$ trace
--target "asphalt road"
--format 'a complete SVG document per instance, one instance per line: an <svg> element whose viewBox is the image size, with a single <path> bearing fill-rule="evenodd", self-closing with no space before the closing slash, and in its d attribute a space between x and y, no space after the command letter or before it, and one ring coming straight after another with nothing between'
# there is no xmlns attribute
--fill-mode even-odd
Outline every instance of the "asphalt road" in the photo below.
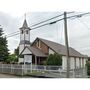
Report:
<svg viewBox="0 0 90 90"><path fill-rule="evenodd" d="M6 74L0 74L0 78L21 78L18 76Z"/></svg>

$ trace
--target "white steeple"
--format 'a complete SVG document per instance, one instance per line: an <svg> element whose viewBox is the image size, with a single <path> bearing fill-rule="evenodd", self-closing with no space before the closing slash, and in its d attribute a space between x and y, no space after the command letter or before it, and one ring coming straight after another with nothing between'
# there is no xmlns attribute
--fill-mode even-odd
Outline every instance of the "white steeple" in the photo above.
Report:
<svg viewBox="0 0 90 90"><path fill-rule="evenodd" d="M31 30L28 26L26 19L25 19L23 24L21 28L20 29L20 44L26 44L24 45L29 44L30 44L30 30Z"/></svg>
<svg viewBox="0 0 90 90"><path fill-rule="evenodd" d="M31 30L28 26L26 19L26 17L25 17L22 27L20 29L20 38L19 51L19 55L25 47L26 46L30 46L30 30Z"/></svg>
<svg viewBox="0 0 90 90"><path fill-rule="evenodd" d="M24 50L25 46L30 46L30 30L31 30L28 26L26 19L26 15L22 26L20 29L20 39L19 50L19 54ZM24 57L22 56L20 56L19 61L19 62L23 62L24 61Z"/></svg>

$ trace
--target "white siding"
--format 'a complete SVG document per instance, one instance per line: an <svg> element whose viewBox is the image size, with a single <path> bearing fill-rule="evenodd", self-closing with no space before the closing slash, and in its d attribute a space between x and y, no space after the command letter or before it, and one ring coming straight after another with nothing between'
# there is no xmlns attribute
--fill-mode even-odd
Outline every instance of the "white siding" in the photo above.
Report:
<svg viewBox="0 0 90 90"><path fill-rule="evenodd" d="M62 56L62 68L66 70L67 68L67 61L66 56ZM70 69L74 69L75 68L74 65L74 57L70 57L69 61L70 59Z"/></svg>
<svg viewBox="0 0 90 90"><path fill-rule="evenodd" d="M24 58L19 58L19 63L24 61Z"/></svg>
<svg viewBox="0 0 90 90"><path fill-rule="evenodd" d="M81 57L81 69L83 67L82 64L83 59Z"/></svg>
<svg viewBox="0 0 90 90"><path fill-rule="evenodd" d="M62 67L63 69L67 69L67 61L66 56L62 56ZM75 58L74 57L70 57L70 69L75 69ZM79 58L76 58L76 68L80 68L80 63ZM82 66L83 60L84 62L84 67L86 63L86 59L82 59L81 57L81 68Z"/></svg>
<svg viewBox="0 0 90 90"><path fill-rule="evenodd" d="M19 54L23 51L24 47L24 43L23 45L19 45ZM29 46L31 45L25 44L25 46Z"/></svg>
<svg viewBox="0 0 90 90"><path fill-rule="evenodd" d="M67 68L67 61L66 56L62 56L62 68L66 70ZM75 58L74 57L70 57L70 69L75 69ZM80 68L80 63L79 58L76 58L76 68ZM84 68L87 60L88 59L84 59L80 58L81 62L81 67L83 67L82 64L83 66L83 62L84 60Z"/></svg>
<svg viewBox="0 0 90 90"><path fill-rule="evenodd" d="M76 58L76 68L77 68L81 67L79 65L79 58Z"/></svg>
<svg viewBox="0 0 90 90"><path fill-rule="evenodd" d="M65 69L66 71L67 65L66 56L62 56L62 69Z"/></svg>
<svg viewBox="0 0 90 90"><path fill-rule="evenodd" d="M75 64L74 59L74 57L70 57L70 69L74 69L75 68L74 64L75 66L74 62Z"/></svg>
<svg viewBox="0 0 90 90"><path fill-rule="evenodd" d="M85 67L87 59L84 59L84 67Z"/></svg>
<svg viewBox="0 0 90 90"><path fill-rule="evenodd" d="M30 33L28 29L25 29L25 40L29 41L30 37L29 38ZM28 34L26 33L28 30Z"/></svg>
<svg viewBox="0 0 90 90"><path fill-rule="evenodd" d="M20 34L20 39L21 41L24 40L24 34Z"/></svg>
<svg viewBox="0 0 90 90"><path fill-rule="evenodd" d="M20 39L21 41L24 40L24 34L25 36L25 40L29 41L30 39L30 35L29 37L30 33L28 29L24 29L26 30L23 30L23 35L22 33L22 29L20 35ZM28 30L28 34L26 33Z"/></svg>
<svg viewBox="0 0 90 90"><path fill-rule="evenodd" d="M54 54L55 52L49 48L49 54Z"/></svg>
<svg viewBox="0 0 90 90"><path fill-rule="evenodd" d="M30 44L25 44L25 46L29 46L30 48Z"/></svg>
<svg viewBox="0 0 90 90"><path fill-rule="evenodd" d="M19 45L19 55L21 53L24 48L24 45Z"/></svg>
<svg viewBox="0 0 90 90"><path fill-rule="evenodd" d="M32 52L27 48L26 47L22 54L32 54Z"/></svg>

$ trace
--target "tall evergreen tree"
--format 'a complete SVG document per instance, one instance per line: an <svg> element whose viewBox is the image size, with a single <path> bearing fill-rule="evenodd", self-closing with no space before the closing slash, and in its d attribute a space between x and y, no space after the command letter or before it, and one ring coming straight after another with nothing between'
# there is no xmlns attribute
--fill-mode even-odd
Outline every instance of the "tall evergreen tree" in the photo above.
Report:
<svg viewBox="0 0 90 90"><path fill-rule="evenodd" d="M6 37L3 37L3 33L4 35L2 28L0 28L0 61L6 61L8 58L9 53L7 52L9 51L8 48Z"/></svg>

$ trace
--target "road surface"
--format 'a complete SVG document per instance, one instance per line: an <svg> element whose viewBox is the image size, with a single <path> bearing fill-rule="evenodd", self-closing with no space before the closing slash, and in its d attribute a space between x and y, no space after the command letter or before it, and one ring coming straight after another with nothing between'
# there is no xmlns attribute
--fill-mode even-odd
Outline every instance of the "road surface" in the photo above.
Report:
<svg viewBox="0 0 90 90"><path fill-rule="evenodd" d="M0 74L0 78L21 78L18 76L6 74Z"/></svg>

